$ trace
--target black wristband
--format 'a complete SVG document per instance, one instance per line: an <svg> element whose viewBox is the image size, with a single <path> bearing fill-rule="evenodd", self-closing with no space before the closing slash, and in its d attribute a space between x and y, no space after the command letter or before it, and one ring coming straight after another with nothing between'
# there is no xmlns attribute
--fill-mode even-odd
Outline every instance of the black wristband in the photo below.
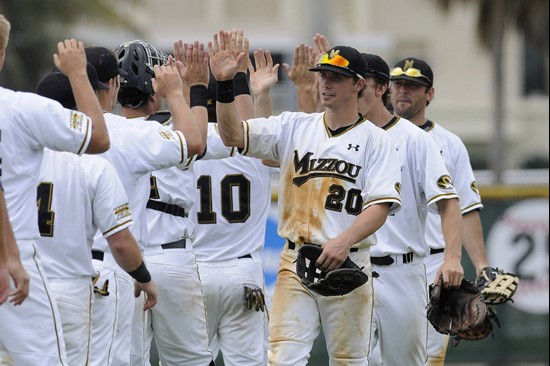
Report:
<svg viewBox="0 0 550 366"><path fill-rule="evenodd" d="M235 96L246 94L247 95L251 95L247 77L247 74L243 72L240 72L235 75L234 80L234 84Z"/></svg>
<svg viewBox="0 0 550 366"><path fill-rule="evenodd" d="M233 102L235 98L233 86L233 79L229 80L223 81L217 81L216 98L217 102L224 103L229 103Z"/></svg>
<svg viewBox="0 0 550 366"><path fill-rule="evenodd" d="M143 260L139 267L135 270L130 272L127 272L130 276L138 282L141 283L146 283L151 281L151 276Z"/></svg>
<svg viewBox="0 0 550 366"><path fill-rule="evenodd" d="M207 107L207 87L203 85L195 85L190 87L190 108L197 107L195 106Z"/></svg>

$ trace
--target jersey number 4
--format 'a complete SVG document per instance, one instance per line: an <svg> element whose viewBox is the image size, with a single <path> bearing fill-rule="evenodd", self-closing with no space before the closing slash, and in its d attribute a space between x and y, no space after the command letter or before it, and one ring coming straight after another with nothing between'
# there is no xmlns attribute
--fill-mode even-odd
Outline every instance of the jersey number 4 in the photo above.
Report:
<svg viewBox="0 0 550 366"><path fill-rule="evenodd" d="M44 237L53 237L54 231L54 223L55 213L51 209L53 194L53 183L47 182L43 182L38 185L37 192L38 223L40 235Z"/></svg>
<svg viewBox="0 0 550 366"><path fill-rule="evenodd" d="M242 174L228 175L223 178L220 183L221 211L222 216L230 223L242 223L246 221L250 215L250 181ZM217 220L217 214L213 210L212 177L207 175L201 175L197 181L197 185L200 195L200 209L197 213L197 222L200 224L214 224ZM238 194L238 207L233 206L236 202L235 197Z"/></svg>

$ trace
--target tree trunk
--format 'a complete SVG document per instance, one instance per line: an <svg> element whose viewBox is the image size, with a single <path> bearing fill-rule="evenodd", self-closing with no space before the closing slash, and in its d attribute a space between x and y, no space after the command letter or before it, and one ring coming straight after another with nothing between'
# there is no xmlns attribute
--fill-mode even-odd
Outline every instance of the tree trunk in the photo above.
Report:
<svg viewBox="0 0 550 366"><path fill-rule="evenodd" d="M492 18L492 35L491 50L493 66L493 85L494 89L493 112L493 133L492 146L490 160L490 168L494 174L495 179L495 183L502 183L502 179L503 169L506 157L505 154L505 139L504 141L505 131L504 94L504 86L503 72L504 60L503 56L504 52L504 20L503 7L500 1L495 1L491 12Z"/></svg>

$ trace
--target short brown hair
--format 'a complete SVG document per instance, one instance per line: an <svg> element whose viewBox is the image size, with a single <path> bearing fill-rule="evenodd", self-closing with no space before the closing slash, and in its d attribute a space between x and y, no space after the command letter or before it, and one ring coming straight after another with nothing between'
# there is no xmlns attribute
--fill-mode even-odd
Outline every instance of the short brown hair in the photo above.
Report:
<svg viewBox="0 0 550 366"><path fill-rule="evenodd" d="M7 46L9 38L9 35L11 27L10 23L1 13L0 16L0 49L5 49Z"/></svg>

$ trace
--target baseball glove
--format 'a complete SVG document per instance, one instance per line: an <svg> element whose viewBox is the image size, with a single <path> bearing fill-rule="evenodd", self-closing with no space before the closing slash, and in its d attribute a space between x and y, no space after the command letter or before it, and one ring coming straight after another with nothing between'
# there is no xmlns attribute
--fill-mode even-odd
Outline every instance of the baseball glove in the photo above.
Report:
<svg viewBox="0 0 550 366"><path fill-rule="evenodd" d="M298 275L301 279L302 284L312 291L323 296L333 296L344 295L365 284L368 280L368 276L348 257L341 266L340 268L327 272L323 272L318 269L315 264L323 249L317 246L305 244L299 249L296 264L296 270Z"/></svg>
<svg viewBox="0 0 550 366"><path fill-rule="evenodd" d="M465 332L457 334L454 339L454 346L458 345L459 341L463 340L474 341L481 340L488 337L489 335L493 335L493 322L497 324L500 328L500 323L493 306L487 306L487 315L483 321L477 326Z"/></svg>
<svg viewBox="0 0 550 366"><path fill-rule="evenodd" d="M470 281L464 278L459 288L444 288L442 276L438 281L430 286L430 299L427 309L427 315L428 319L433 326L439 333L457 336L468 332L475 329L483 323L487 316L488 311L482 295L478 287Z"/></svg>
<svg viewBox="0 0 550 366"><path fill-rule="evenodd" d="M496 305L505 303L510 300L513 301L511 297L515 294L520 279L515 274L509 273L505 273L502 269L489 267L485 267L481 271L476 280L476 284L482 293L486 303L489 304Z"/></svg>

